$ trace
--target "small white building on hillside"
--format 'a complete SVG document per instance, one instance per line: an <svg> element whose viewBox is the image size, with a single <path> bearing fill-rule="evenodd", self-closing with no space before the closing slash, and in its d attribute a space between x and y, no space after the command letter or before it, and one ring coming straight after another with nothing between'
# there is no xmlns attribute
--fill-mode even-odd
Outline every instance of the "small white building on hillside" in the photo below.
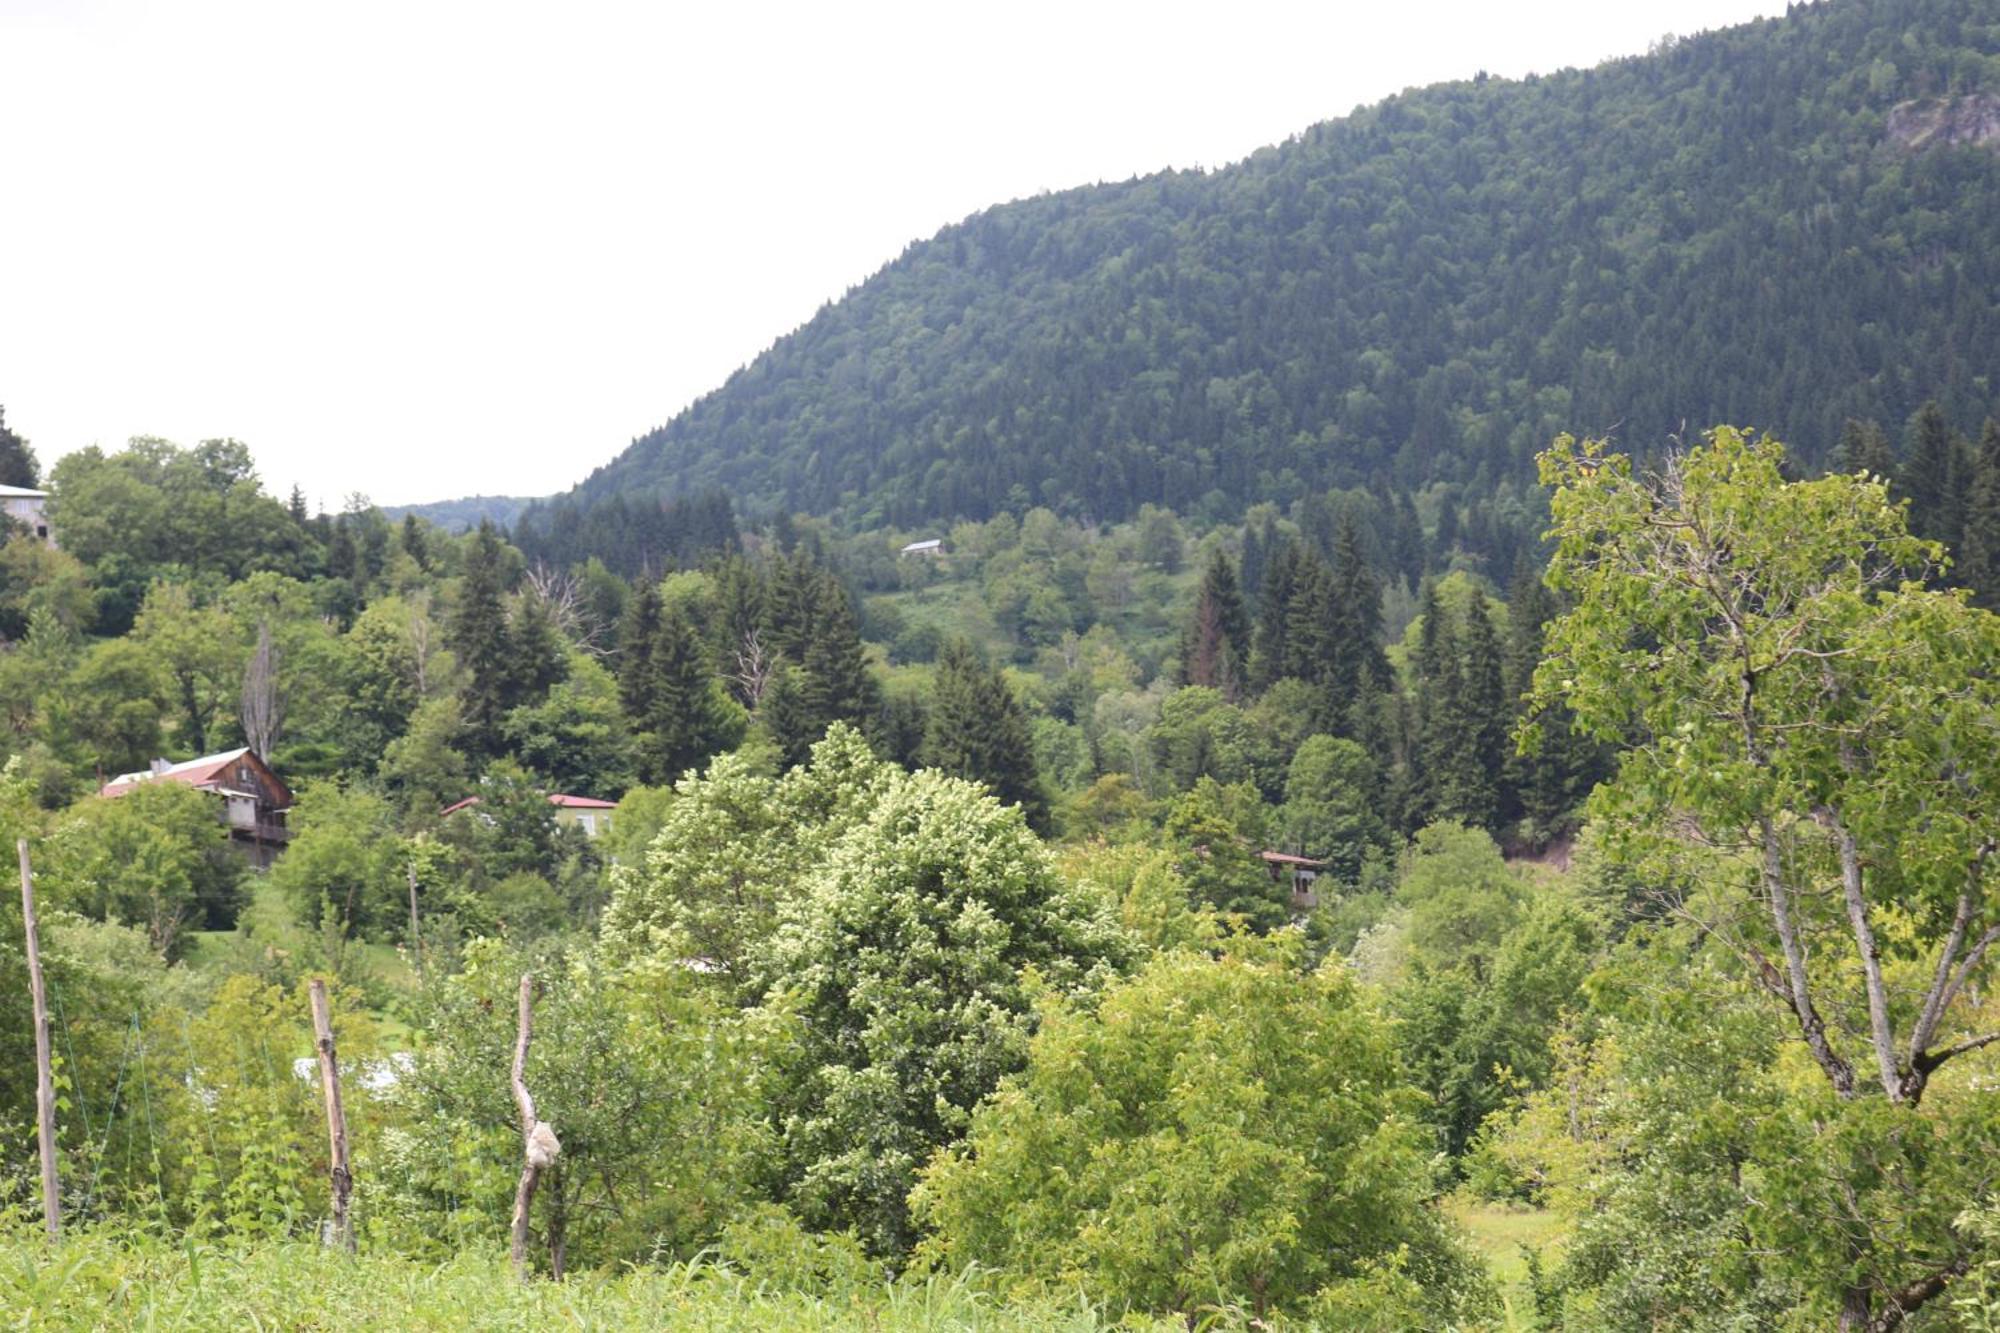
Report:
<svg viewBox="0 0 2000 1333"><path fill-rule="evenodd" d="M49 494L45 491L0 484L0 513L24 526L39 540L50 543L50 532L44 507Z"/></svg>

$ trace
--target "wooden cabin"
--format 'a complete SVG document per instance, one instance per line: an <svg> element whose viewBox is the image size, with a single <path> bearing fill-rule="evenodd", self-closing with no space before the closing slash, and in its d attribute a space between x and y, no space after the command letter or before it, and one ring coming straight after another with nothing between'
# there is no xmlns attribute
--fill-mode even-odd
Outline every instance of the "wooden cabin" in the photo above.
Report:
<svg viewBox="0 0 2000 1333"><path fill-rule="evenodd" d="M178 782L215 795L222 805L219 812L233 843L257 868L268 868L282 852L290 836L284 820L293 800L290 789L255 752L246 747L176 763L156 758L147 770L120 775L102 787L98 795L108 798L122 796L150 781Z"/></svg>
<svg viewBox="0 0 2000 1333"><path fill-rule="evenodd" d="M1258 854L1274 881L1290 883L1293 910L1300 912L1309 911L1318 905L1315 883L1318 875L1325 865L1324 861L1265 849Z"/></svg>

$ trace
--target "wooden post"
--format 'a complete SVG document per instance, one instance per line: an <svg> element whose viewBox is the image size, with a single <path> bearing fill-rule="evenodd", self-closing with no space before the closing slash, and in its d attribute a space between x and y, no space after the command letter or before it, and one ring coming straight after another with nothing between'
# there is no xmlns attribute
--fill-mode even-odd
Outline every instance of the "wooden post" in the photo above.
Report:
<svg viewBox="0 0 2000 1333"><path fill-rule="evenodd" d="M27 959L31 989L37 1071L38 1132L45 1225L49 1241L57 1240L60 1229L60 1204L57 1175L55 1111L50 1030L44 980L39 957L38 927L28 844L24 838L17 841Z"/></svg>
<svg viewBox="0 0 2000 1333"><path fill-rule="evenodd" d="M422 947L418 909L418 877L413 859L406 863L409 902L411 955L421 976L423 968Z"/></svg>
<svg viewBox="0 0 2000 1333"><path fill-rule="evenodd" d="M347 1130L340 1088L335 1045L325 982L315 977L310 983L309 990L318 1059L322 1081L329 1130L332 1207L331 1229L325 1242L353 1251L355 1240L350 1214L352 1181L349 1156Z"/></svg>
<svg viewBox="0 0 2000 1333"><path fill-rule="evenodd" d="M519 986L517 1040L512 1065L511 1084L524 1138L524 1166L518 1186L512 1220L510 1257L517 1277L527 1277L527 1248L530 1212L541 1170L553 1163L561 1148L551 1127L537 1117L534 1102L524 1082L525 1060L532 1032L533 974L523 973Z"/></svg>

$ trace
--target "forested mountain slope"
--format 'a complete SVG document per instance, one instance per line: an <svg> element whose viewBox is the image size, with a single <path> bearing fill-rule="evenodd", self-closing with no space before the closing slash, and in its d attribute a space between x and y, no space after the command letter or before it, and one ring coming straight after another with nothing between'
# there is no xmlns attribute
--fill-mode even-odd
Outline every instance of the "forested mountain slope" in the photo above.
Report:
<svg viewBox="0 0 2000 1333"><path fill-rule="evenodd" d="M1982 141L1979 92L2000 88L2000 13L1983 0L1847 0L1665 45L1644 56L1522 81L1482 78L1405 93L1216 172L1171 172L996 206L920 243L583 483L576 498L729 491L754 515L782 508L831 514L864 528L1046 505L1081 518L1120 519L1148 501L1219 518L1256 499L1286 502L1330 485L1407 489L1440 479L1470 485L1527 475L1527 458L1560 429L1616 436L1644 449L1687 424L1735 421L1773 428L1812 456L1826 453L1847 416L1899 421L1930 396L1969 429L1991 401L1990 354L2000 330L2000 142Z"/></svg>

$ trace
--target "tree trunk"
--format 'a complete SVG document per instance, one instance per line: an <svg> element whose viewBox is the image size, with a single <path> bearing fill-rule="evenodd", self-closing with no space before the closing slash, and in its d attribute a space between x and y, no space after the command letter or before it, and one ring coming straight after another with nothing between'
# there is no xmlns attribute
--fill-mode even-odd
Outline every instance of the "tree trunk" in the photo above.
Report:
<svg viewBox="0 0 2000 1333"><path fill-rule="evenodd" d="M352 1252L356 1247L350 1214L352 1180L349 1159L347 1129L341 1095L335 1046L325 982L314 977L309 989L317 1052L324 1093L329 1132L332 1217L327 1242Z"/></svg>
<svg viewBox="0 0 2000 1333"><path fill-rule="evenodd" d="M517 1277L526 1277L530 1213L541 1169L552 1166L561 1148L551 1128L537 1117L533 1100L524 1082L525 1061L532 1033L533 974L525 973L521 976L518 1004L517 1040L512 1064L511 1083L524 1139L524 1166L517 1189L512 1222L510 1256Z"/></svg>

